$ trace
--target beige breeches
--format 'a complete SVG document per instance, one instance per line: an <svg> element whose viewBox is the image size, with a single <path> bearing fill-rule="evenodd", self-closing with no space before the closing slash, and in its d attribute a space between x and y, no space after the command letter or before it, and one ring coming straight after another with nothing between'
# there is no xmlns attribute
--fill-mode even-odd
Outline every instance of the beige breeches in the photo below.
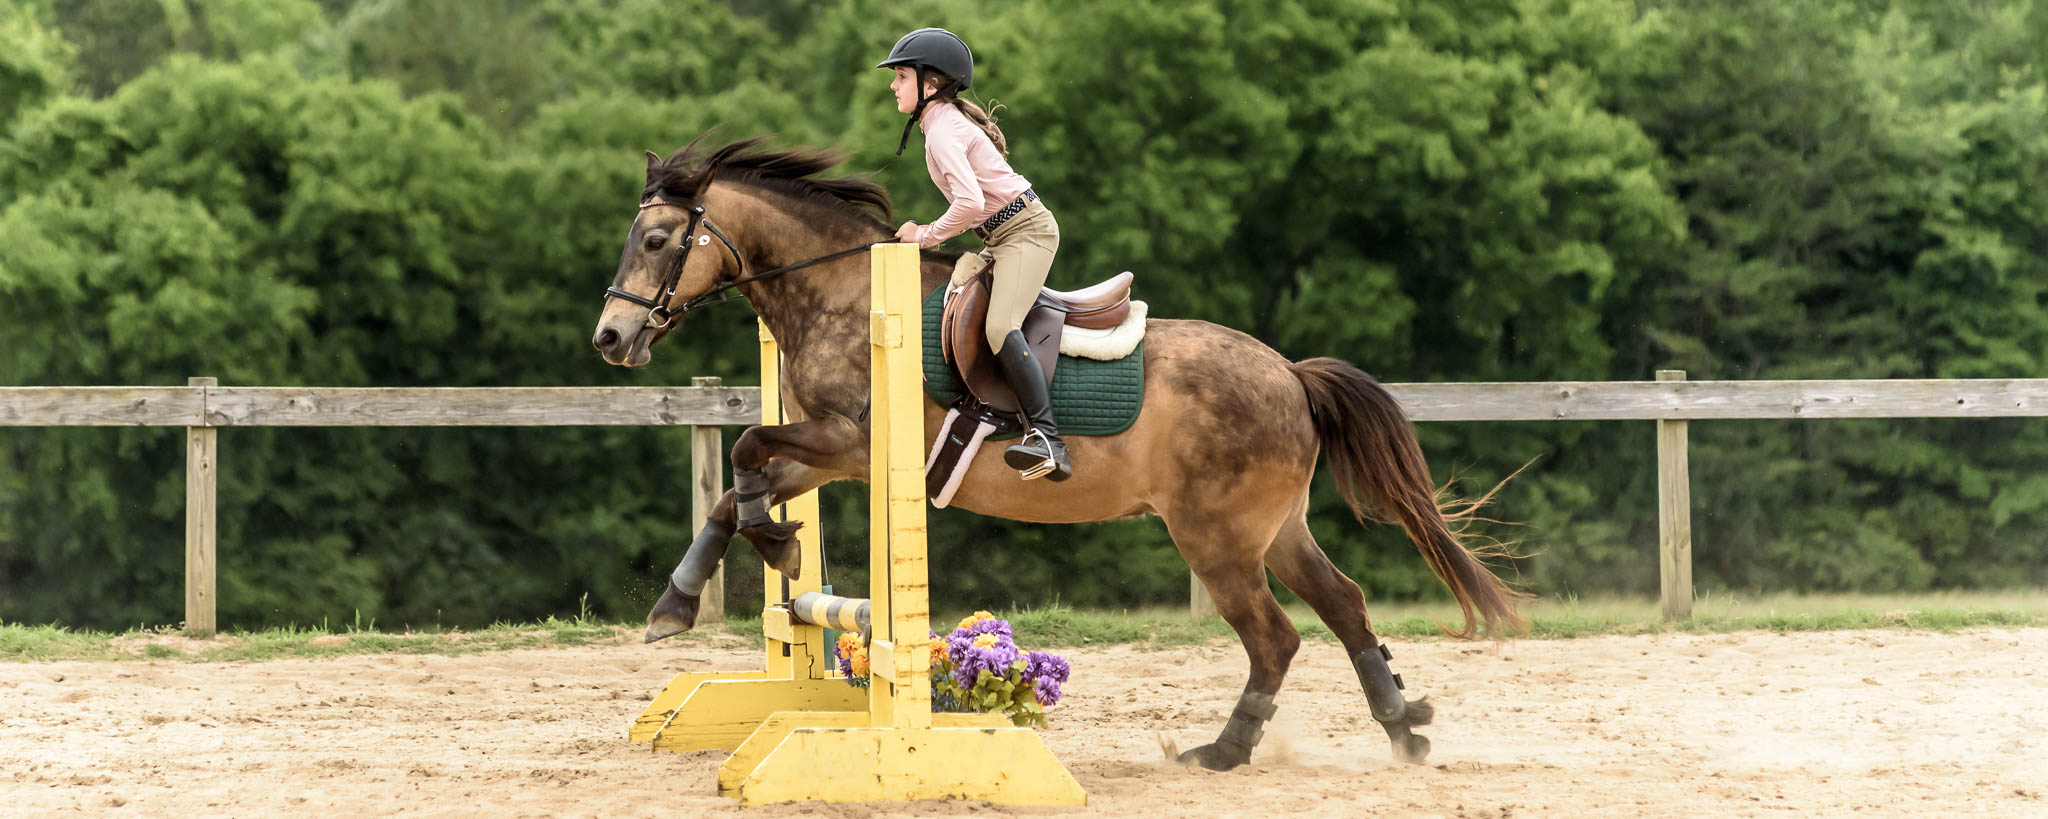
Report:
<svg viewBox="0 0 2048 819"><path fill-rule="evenodd" d="M1047 280L1059 243L1059 226L1052 213L1035 199L1024 210L1001 225L986 241L987 252L993 257L990 303L984 330L991 349L1000 352L1009 333L1020 328Z"/></svg>

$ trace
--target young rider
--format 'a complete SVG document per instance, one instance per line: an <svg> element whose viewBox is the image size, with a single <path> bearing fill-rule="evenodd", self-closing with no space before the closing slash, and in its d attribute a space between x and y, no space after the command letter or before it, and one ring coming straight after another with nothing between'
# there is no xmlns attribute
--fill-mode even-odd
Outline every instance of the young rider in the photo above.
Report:
<svg viewBox="0 0 2048 819"><path fill-rule="evenodd" d="M879 67L891 68L896 76L891 84L899 112L911 115L897 153L906 147L912 125L923 126L928 173L950 204L939 220L925 225L906 221L897 231L897 239L929 248L971 228L994 259L985 334L1009 385L1018 397L1027 430L1021 442L1007 449L1004 460L1029 478L1046 477L1059 482L1071 476L1072 468L1053 415L1046 380L1020 329L1045 283L1059 243L1058 223L1039 200L1027 179L1009 167L1004 134L981 108L957 95L972 85L972 54L961 38L941 28L921 28L902 37Z"/></svg>

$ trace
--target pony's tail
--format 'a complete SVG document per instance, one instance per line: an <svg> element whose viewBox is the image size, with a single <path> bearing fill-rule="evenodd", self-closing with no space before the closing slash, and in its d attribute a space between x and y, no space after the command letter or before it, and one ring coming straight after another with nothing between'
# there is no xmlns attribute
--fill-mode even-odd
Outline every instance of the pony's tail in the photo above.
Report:
<svg viewBox="0 0 2048 819"><path fill-rule="evenodd" d="M1463 511L1447 515L1447 505L1441 505L1423 454L1406 415L1392 395L1366 373L1339 359L1320 357L1289 364L1306 391L1314 423L1343 497L1356 516L1400 523L1436 575L1447 585L1461 607L1465 622L1461 630L1443 629L1451 635L1469 639L1476 635L1475 613L1491 635L1526 631L1528 623L1518 610L1518 601L1529 596L1513 590L1491 572L1480 558L1511 556L1500 544L1471 547L1449 526L1451 520L1468 517L1493 494L1461 505Z"/></svg>

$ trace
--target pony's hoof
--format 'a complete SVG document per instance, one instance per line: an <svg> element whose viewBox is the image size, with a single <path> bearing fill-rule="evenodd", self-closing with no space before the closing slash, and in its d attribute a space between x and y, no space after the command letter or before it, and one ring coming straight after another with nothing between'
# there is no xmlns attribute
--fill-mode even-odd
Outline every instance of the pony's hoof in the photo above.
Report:
<svg viewBox="0 0 2048 819"><path fill-rule="evenodd" d="M1431 749L1431 742L1423 735L1411 734L1401 740L1395 740L1392 744L1394 756L1397 762L1418 765L1425 764Z"/></svg>
<svg viewBox="0 0 2048 819"><path fill-rule="evenodd" d="M648 625L643 642L650 643L687 631L694 627L694 621L698 611L699 597L681 593L670 583L664 593L651 610L646 619Z"/></svg>
<svg viewBox="0 0 2048 819"><path fill-rule="evenodd" d="M1177 762L1186 765L1197 765L1208 770L1217 771L1227 771L1248 763L1251 750L1234 744L1210 743L1189 750L1179 755Z"/></svg>
<svg viewBox="0 0 2048 819"><path fill-rule="evenodd" d="M793 521L758 525L741 529L740 534L748 540L760 554L768 567L792 579L801 579L801 551L794 534L803 527L802 521Z"/></svg>

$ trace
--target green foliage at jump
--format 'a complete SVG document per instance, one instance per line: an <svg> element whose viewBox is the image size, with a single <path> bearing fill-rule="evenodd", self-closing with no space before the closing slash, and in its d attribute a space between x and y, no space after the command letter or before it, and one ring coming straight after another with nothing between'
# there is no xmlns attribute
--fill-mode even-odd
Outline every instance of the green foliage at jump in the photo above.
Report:
<svg viewBox="0 0 2048 819"><path fill-rule="evenodd" d="M2048 330L2048 2L1934 4L1873 0L1433 0L944 3L553 0L451 4L400 0L0 0L0 385L171 385L204 374L230 385L672 385L702 374L755 384L754 335L745 310L693 319L642 372L604 366L586 344L640 181L642 150L771 133L779 144L837 145L893 192L900 217L928 221L944 208L916 152L893 155L901 123L873 61L905 29L945 24L975 45L978 91L1065 228L1055 287L1132 269L1155 315L1209 319L1253 334L1293 358L1335 354L1389 381L1636 379L1676 366L1697 379L2042 376ZM391 626L471 625L578 612L637 618L688 539L686 433L669 429L244 429L221 435L221 621L247 627L372 616ZM2048 433L2030 421L1694 423L1696 573L1703 588L1884 591L2048 583ZM0 429L0 619L112 628L176 620L182 587L183 434L174 429ZM1431 424L1418 429L1439 476L1470 497L1533 461L1489 510L1533 556L1513 567L1535 591L1650 591L1656 578L1650 424ZM1130 605L1183 600L1188 576L1157 520L1044 528L943 511L933 515L938 606ZM1443 591L1399 531L1359 526L1321 476L1310 514L1319 541L1376 598L1434 598ZM860 584L866 502L857 487L827 489L829 583ZM730 588L741 611L759 565L739 556Z"/></svg>

